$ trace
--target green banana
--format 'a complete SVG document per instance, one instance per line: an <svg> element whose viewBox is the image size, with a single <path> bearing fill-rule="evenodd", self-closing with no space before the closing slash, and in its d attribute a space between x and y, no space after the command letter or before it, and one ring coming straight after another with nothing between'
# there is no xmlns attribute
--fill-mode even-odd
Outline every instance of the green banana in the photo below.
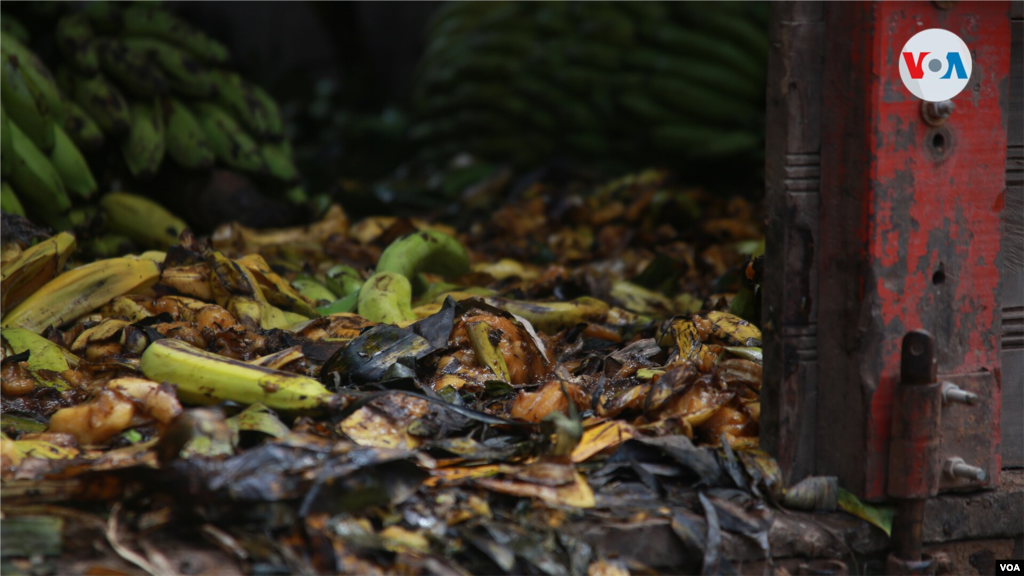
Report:
<svg viewBox="0 0 1024 576"><path fill-rule="evenodd" d="M700 147L719 133L720 129L706 126L698 126L687 124L670 124L655 127L651 135L651 140L655 147L661 151L692 155Z"/></svg>
<svg viewBox="0 0 1024 576"><path fill-rule="evenodd" d="M55 143L49 157L52 164L60 176L67 190L84 198L88 198L97 191L97 184L90 170L87 162L75 144L69 136L60 126L55 126Z"/></svg>
<svg viewBox="0 0 1024 576"><path fill-rule="evenodd" d="M608 155L611 149L611 144L600 132L573 132L565 136L564 141L570 149L587 156L596 157L604 156Z"/></svg>
<svg viewBox="0 0 1024 576"><path fill-rule="evenodd" d="M319 382L308 377L272 369L206 352L179 340L163 339L152 343L140 357L139 370L150 380L176 386L179 399L189 403L212 404L227 401L249 404L260 403L275 410L294 411L313 411L322 409L333 395Z"/></svg>
<svg viewBox="0 0 1024 576"><path fill-rule="evenodd" d="M65 58L71 61L78 72L88 76L95 74L99 69L99 58L96 47L94 32L87 16L81 13L64 15L58 22L56 29L56 37L58 46Z"/></svg>
<svg viewBox="0 0 1024 576"><path fill-rule="evenodd" d="M304 187L300 184L287 189L283 194L283 198L292 203L298 205L305 205L309 200L309 196Z"/></svg>
<svg viewBox="0 0 1024 576"><path fill-rule="evenodd" d="M631 92L620 94L617 99L621 107L637 119L644 122L658 124L675 121L685 121L685 119L671 109L652 100L645 92Z"/></svg>
<svg viewBox="0 0 1024 576"><path fill-rule="evenodd" d="M54 137L53 128L55 119L47 101L33 81L25 74L18 58L2 50L2 82L0 82L0 96L6 113L11 114L9 124L13 125L16 122L41 150L48 151L52 149Z"/></svg>
<svg viewBox="0 0 1024 576"><path fill-rule="evenodd" d="M251 83L245 80L237 73L216 70L210 72L218 91L218 99L222 106L233 113L251 133L260 138L268 134L270 124L268 111L264 107L263 103L253 92Z"/></svg>
<svg viewBox="0 0 1024 576"><path fill-rule="evenodd" d="M415 320L416 316L412 311L411 307L412 289L409 280L403 275L393 272L378 272L368 279L359 292L358 299L358 311L359 315L374 322L396 324L401 322Z"/></svg>
<svg viewBox="0 0 1024 576"><path fill-rule="evenodd" d="M762 139L756 132L734 131L724 131L715 128L675 124L656 127L652 133L652 143L657 150L670 154L687 156L691 158L728 156L756 149Z"/></svg>
<svg viewBox="0 0 1024 576"><path fill-rule="evenodd" d="M130 92L139 97L149 98L168 92L168 82L162 70L153 62L149 58L146 52L129 46L117 40L106 38L96 41L100 60L103 70Z"/></svg>
<svg viewBox="0 0 1024 576"><path fill-rule="evenodd" d="M324 316L340 313L351 313L357 311L359 290L358 288L356 291L349 295L339 299L335 300L329 304L322 306L316 308L317 312Z"/></svg>
<svg viewBox="0 0 1024 576"><path fill-rule="evenodd" d="M94 151L102 147L105 141L103 133L99 126L76 102L69 100L64 100L65 115L64 130L79 149L86 151Z"/></svg>
<svg viewBox="0 0 1024 576"><path fill-rule="evenodd" d="M82 252L95 259L104 259L117 257L132 252L136 250L136 246L128 237L117 234L112 234L106 233L82 242Z"/></svg>
<svg viewBox="0 0 1024 576"><path fill-rule="evenodd" d="M7 120L6 111L0 102L0 176L5 178L10 175L13 164L13 152L12 139Z"/></svg>
<svg viewBox="0 0 1024 576"><path fill-rule="evenodd" d="M637 24L626 14L622 13L619 3L605 3L596 5L589 5L577 24L582 36L599 41L618 48L631 46L635 40ZM605 10L597 10L598 7L605 7Z"/></svg>
<svg viewBox="0 0 1024 576"><path fill-rule="evenodd" d="M269 172L274 176L280 180L291 183L297 181L299 176L298 171L291 157L290 148L284 142L278 143L266 142L261 147L262 158Z"/></svg>
<svg viewBox="0 0 1024 576"><path fill-rule="evenodd" d="M376 272L391 272L399 274L410 280L425 272L439 274L446 277L455 277L465 274L470 270L468 253L458 240L446 234L435 231L420 231L394 241L383 251L376 268Z"/></svg>
<svg viewBox="0 0 1024 576"><path fill-rule="evenodd" d="M218 64L226 63L230 58L229 52L223 45L166 11L143 3L133 5L123 12L123 35L130 36L155 37L180 46L201 59Z"/></svg>
<svg viewBox="0 0 1024 576"><path fill-rule="evenodd" d="M11 169L11 183L21 193L21 198L36 213L40 214L50 223L57 221L71 208L71 203L59 174L45 154L41 152L27 135L13 122L8 122L8 129L11 133L11 144L14 163Z"/></svg>
<svg viewBox="0 0 1024 576"><path fill-rule="evenodd" d="M243 130L231 115L218 105L200 102L193 105L193 110L204 129L211 146L219 159L229 166L240 170L252 172L264 172L266 168L259 146L253 138Z"/></svg>
<svg viewBox="0 0 1024 576"><path fill-rule="evenodd" d="M208 97L214 95L217 89L208 70L189 53L167 42L158 39L137 37L122 38L122 43L129 48L147 54L159 64L172 91L188 96L197 97Z"/></svg>
<svg viewBox="0 0 1024 576"><path fill-rule="evenodd" d="M4 180L0 185L0 208L5 212L19 215L24 217L26 214L13 188Z"/></svg>
<svg viewBox="0 0 1024 576"><path fill-rule="evenodd" d="M299 276L291 282L291 286L300 294L307 299L319 305L335 301L337 298L334 293L314 278L307 276Z"/></svg>
<svg viewBox="0 0 1024 576"><path fill-rule="evenodd" d="M261 104L264 110L266 123L266 131L264 136L272 140L277 140L284 137L284 129L279 107L276 101L261 87L255 84L250 84L251 94L256 97Z"/></svg>
<svg viewBox="0 0 1024 576"><path fill-rule="evenodd" d="M140 101L132 103L130 107L131 117L131 128L128 136L121 144L122 154L131 174L136 177L151 177L156 174L162 162L165 150L165 129L162 114L153 101L145 102Z"/></svg>
<svg viewBox="0 0 1024 576"><path fill-rule="evenodd" d="M177 243L180 235L188 226L158 203L143 197L124 192L111 192L100 198L100 205L105 215L105 221L110 230L128 237L144 247L151 248L165 249Z"/></svg>
<svg viewBox="0 0 1024 576"><path fill-rule="evenodd" d="M17 19L7 14L0 13L0 32L5 35L10 35L24 44L28 43L30 39L30 35L26 27Z"/></svg>
<svg viewBox="0 0 1024 576"><path fill-rule="evenodd" d="M648 79L648 89L651 95L673 109L691 118L718 123L729 126L746 126L755 122L763 115L758 106L750 102L746 102L728 95L718 93L701 86L665 76L655 76Z"/></svg>
<svg viewBox="0 0 1024 576"><path fill-rule="evenodd" d="M94 29L102 34L112 34L120 32L124 24L124 18L123 13L118 5L120 3L104 0L97 0L84 3L83 12L86 15Z"/></svg>
<svg viewBox="0 0 1024 576"><path fill-rule="evenodd" d="M52 17L57 15L61 12L71 7L71 0L33 0L30 2L25 2L25 6L29 11L38 16L47 17Z"/></svg>
<svg viewBox="0 0 1024 576"><path fill-rule="evenodd" d="M730 12L717 5L709 5L699 2L693 2L679 7L683 18L695 22L701 29L727 40L749 54L754 59L766 64L769 50L769 40L764 28L750 21L751 15Z"/></svg>
<svg viewBox="0 0 1024 576"><path fill-rule="evenodd" d="M726 157L756 151L760 146L763 137L757 133L738 131L732 132L721 132L707 142L705 146L695 154L695 157Z"/></svg>
<svg viewBox="0 0 1024 576"><path fill-rule="evenodd" d="M624 57L628 66L660 75L665 75L698 84L720 93L754 102L760 102L764 96L764 85L755 77L748 77L739 72L700 59L674 55L644 47L635 47L627 52Z"/></svg>
<svg viewBox="0 0 1024 576"><path fill-rule="evenodd" d="M352 294L359 290L363 284L362 276L355 269L350 266L344 265L336 265L328 270L325 275L325 284L332 292L335 298L343 298Z"/></svg>
<svg viewBox="0 0 1024 576"><path fill-rule="evenodd" d="M0 48L9 55L15 57L22 73L36 88L48 106L53 118L59 122L63 122L63 110L61 97L53 76L50 71L34 52L30 50L14 38L5 35L0 37Z"/></svg>
<svg viewBox="0 0 1024 576"><path fill-rule="evenodd" d="M683 29L669 25L642 27L638 29L651 41L675 52L679 55L702 59L707 62L723 65L752 78L764 77L765 71L764 65L755 58L738 48L726 39L696 29Z"/></svg>
<svg viewBox="0 0 1024 576"><path fill-rule="evenodd" d="M216 158L202 126L185 104L175 98L165 97L161 101L165 123L165 140L167 153L181 166L192 169L205 168L212 166Z"/></svg>
<svg viewBox="0 0 1024 576"><path fill-rule="evenodd" d="M131 125L131 117L127 101L115 85L108 81L103 74L99 73L90 78L78 77L74 79L74 99L102 130L107 136L122 136L129 132Z"/></svg>

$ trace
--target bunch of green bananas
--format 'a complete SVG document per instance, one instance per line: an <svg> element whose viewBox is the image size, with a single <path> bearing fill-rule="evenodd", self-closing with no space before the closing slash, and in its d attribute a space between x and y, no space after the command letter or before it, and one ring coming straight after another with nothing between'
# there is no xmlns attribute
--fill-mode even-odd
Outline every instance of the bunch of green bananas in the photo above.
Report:
<svg viewBox="0 0 1024 576"><path fill-rule="evenodd" d="M763 138L763 107L768 47L766 2L603 2L591 3L449 2L440 8L428 29L429 41L418 71L415 98L417 121L410 132L430 160L443 160L463 150L484 158L530 165L560 154L574 159L645 165L657 163L698 167L709 159L722 159L753 167Z"/></svg>
<svg viewBox="0 0 1024 576"><path fill-rule="evenodd" d="M230 57L225 47L157 5L140 3L122 6L105 2L90 2L80 10L59 17L54 36L62 59L51 71L28 47L25 27L9 16L3 16L2 77L3 210L30 215L58 229L71 229L88 217L89 209L73 209L74 198L90 198L99 188L83 152L92 155L109 144L117 148L129 173L136 178L148 178L158 173L166 155L185 169L206 169L218 161L240 171L269 175L284 184L283 189L298 182L298 175L276 102L263 89L224 67ZM287 197L303 199L301 188L292 188Z"/></svg>

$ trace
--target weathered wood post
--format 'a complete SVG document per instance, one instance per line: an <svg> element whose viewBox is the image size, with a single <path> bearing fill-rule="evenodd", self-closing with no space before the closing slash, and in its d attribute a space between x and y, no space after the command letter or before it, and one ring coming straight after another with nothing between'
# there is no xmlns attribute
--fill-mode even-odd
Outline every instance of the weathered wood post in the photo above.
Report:
<svg viewBox="0 0 1024 576"><path fill-rule="evenodd" d="M777 457L790 482L809 474L837 475L845 487L868 499L885 498L894 385L899 381L900 343L906 332L922 328L934 336L939 379L977 396L974 405L950 401L942 406L941 460L960 459L985 471L985 479L943 475L940 487L943 491L997 486L1000 467L1000 417L1002 383L1017 391L1024 383L1001 379L1002 302L1000 270L1011 249L1012 237L1002 235L1007 202L1007 130L1010 119L1010 3L875 2L871 3L806 3L774 5L768 88L767 202L768 214L764 324L766 366L762 442ZM961 36L971 50L974 67L966 89L953 99L955 110L944 119L927 118L921 102L903 87L898 66L904 44L916 32L939 27Z"/></svg>

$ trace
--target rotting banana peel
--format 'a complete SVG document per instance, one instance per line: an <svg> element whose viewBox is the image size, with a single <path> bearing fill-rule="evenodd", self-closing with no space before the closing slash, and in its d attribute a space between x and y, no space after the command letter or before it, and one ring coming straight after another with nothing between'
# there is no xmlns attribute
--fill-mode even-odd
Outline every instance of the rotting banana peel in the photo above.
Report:
<svg viewBox="0 0 1024 576"><path fill-rule="evenodd" d="M77 356L51 341L29 330L11 327L3 329L2 334L3 340L10 348L16 354L26 351L30 352L28 363L30 369L35 370L45 369L55 372L60 372L77 366L80 360Z"/></svg>
<svg viewBox="0 0 1024 576"><path fill-rule="evenodd" d="M210 267L204 263L183 266L168 267L163 270L159 284L171 289L178 294L206 301L213 301L215 298L210 279Z"/></svg>
<svg viewBox="0 0 1024 576"><path fill-rule="evenodd" d="M162 339L150 345L140 358L140 371L150 380L172 384L178 388L178 398L188 403L213 404L223 401L232 401L246 404L261 403L276 410L293 411L315 411L323 407L332 395L321 383L311 378L227 358L200 350L180 340Z"/></svg>
<svg viewBox="0 0 1024 576"><path fill-rule="evenodd" d="M266 329L287 328L299 321L273 305L267 300L254 274L244 266L228 258L219 252L210 249L206 257L212 273L210 285L218 304L226 308L244 325L250 328L260 327Z"/></svg>
<svg viewBox="0 0 1024 576"><path fill-rule="evenodd" d="M437 231L421 231L406 236L391 243L383 252L376 267L376 272L390 272L400 274L411 281L420 273L433 273L448 277L457 277L470 271L468 253L458 240L451 236Z"/></svg>
<svg viewBox="0 0 1024 576"><path fill-rule="evenodd" d="M76 245L75 237L71 233L63 232L39 243L23 251L15 261L6 263L0 271L0 309L6 311L15 307L63 271L66 262L75 249Z"/></svg>
<svg viewBox="0 0 1024 576"><path fill-rule="evenodd" d="M246 268L255 278L265 299L270 303L283 309L308 317L316 317L320 315L311 304L283 278L272 270L263 257L257 254L252 254L240 258L236 262Z"/></svg>
<svg viewBox="0 0 1024 576"><path fill-rule="evenodd" d="M580 323L604 322L609 310L608 304L595 298L589 297L582 297L566 302L541 302L521 301L492 297L488 297L483 299L489 304L502 308L515 315L526 319L537 329L546 333L552 334Z"/></svg>
<svg viewBox="0 0 1024 576"><path fill-rule="evenodd" d="M40 333L49 326L60 326L82 315L101 307L114 298L155 284L160 274L158 265L151 261L128 258L115 258L94 262L61 274L40 288L10 312L3 316L2 327L19 327Z"/></svg>
<svg viewBox="0 0 1024 576"><path fill-rule="evenodd" d="M410 282L405 276L394 272L378 272L368 279L360 290L358 298L358 311L359 315L374 322L396 324L403 322L417 319L411 308L411 297L412 291Z"/></svg>

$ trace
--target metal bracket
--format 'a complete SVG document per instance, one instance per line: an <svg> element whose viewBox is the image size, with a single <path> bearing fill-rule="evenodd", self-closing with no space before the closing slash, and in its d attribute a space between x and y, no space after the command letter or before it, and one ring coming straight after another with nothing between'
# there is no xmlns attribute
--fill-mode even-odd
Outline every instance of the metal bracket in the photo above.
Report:
<svg viewBox="0 0 1024 576"><path fill-rule="evenodd" d="M943 401L941 421L941 435L939 452L943 470L938 488L943 492L993 487L998 486L999 462L997 453L998 444L993 437L995 427L992 401L995 384L994 374L988 372L960 375L938 375L938 381L943 383Z"/></svg>

